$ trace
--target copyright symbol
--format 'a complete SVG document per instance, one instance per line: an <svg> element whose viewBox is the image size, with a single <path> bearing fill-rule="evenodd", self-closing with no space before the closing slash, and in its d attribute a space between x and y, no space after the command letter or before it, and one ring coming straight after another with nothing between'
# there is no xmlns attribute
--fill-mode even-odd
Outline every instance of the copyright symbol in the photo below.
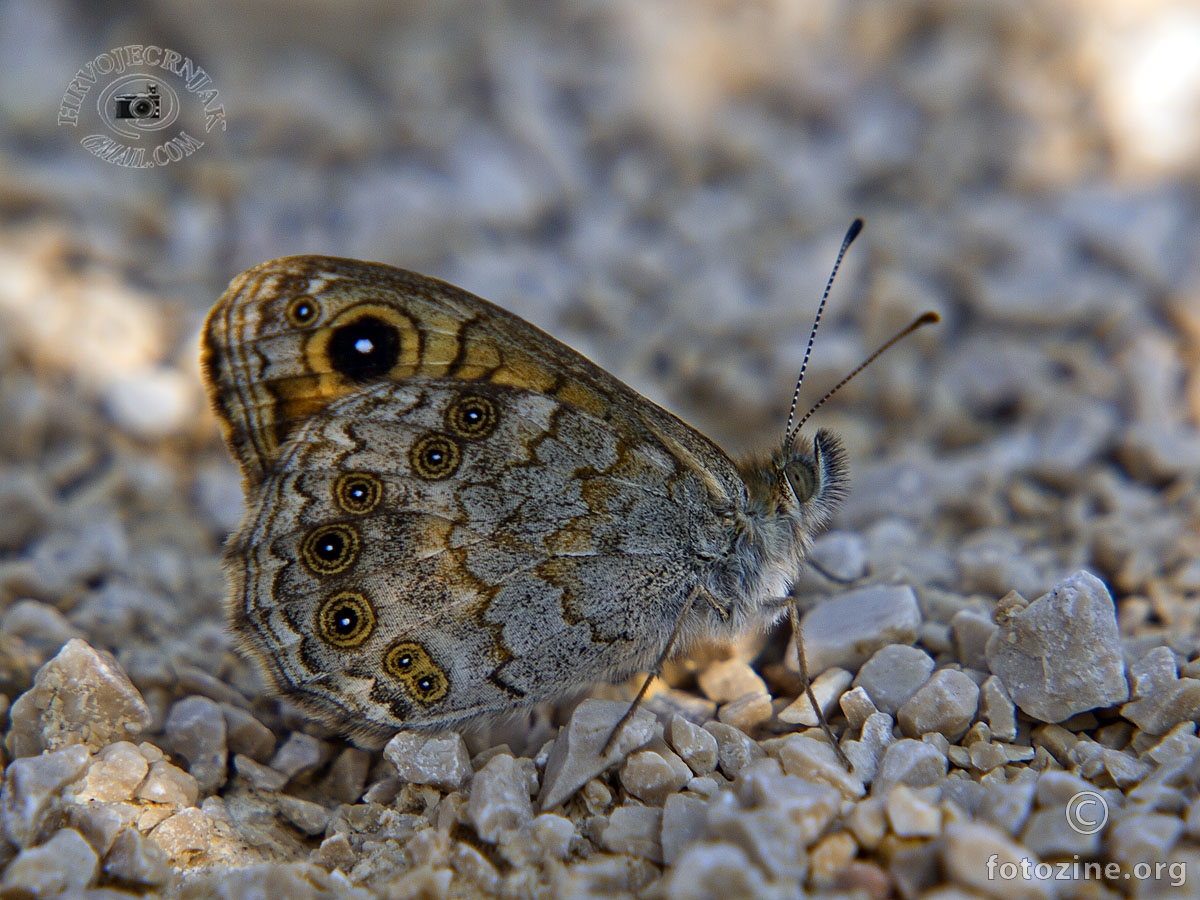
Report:
<svg viewBox="0 0 1200 900"><path fill-rule="evenodd" d="M1109 818L1109 811L1106 801L1099 793L1092 791L1082 791L1073 795L1066 804L1065 814L1068 825L1072 830L1081 835L1092 835L1103 829Z"/></svg>

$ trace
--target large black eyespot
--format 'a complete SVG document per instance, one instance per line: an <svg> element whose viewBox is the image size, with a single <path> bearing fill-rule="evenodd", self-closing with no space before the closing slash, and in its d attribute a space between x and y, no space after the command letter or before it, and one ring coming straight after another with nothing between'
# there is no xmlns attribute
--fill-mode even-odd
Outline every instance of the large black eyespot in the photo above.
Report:
<svg viewBox="0 0 1200 900"><path fill-rule="evenodd" d="M338 477L333 489L334 500L341 509L352 515L364 515L373 511L381 501L383 485L376 476L365 473L349 473Z"/></svg>
<svg viewBox="0 0 1200 900"><path fill-rule="evenodd" d="M318 611L316 623L319 636L326 642L339 649L352 649L364 643L374 630L376 619L372 606L363 593L353 591L342 591L324 601Z"/></svg>
<svg viewBox="0 0 1200 900"><path fill-rule="evenodd" d="M498 423L498 411L493 401L486 397L474 395L460 397L446 409L446 422L451 431L461 437L469 439L479 439L489 436L495 429Z"/></svg>
<svg viewBox="0 0 1200 900"><path fill-rule="evenodd" d="M295 327L305 327L312 324L319 318L321 311L320 303L314 298L306 295L301 295L292 299L288 305L286 314L289 322Z"/></svg>
<svg viewBox="0 0 1200 900"><path fill-rule="evenodd" d="M427 480L440 480L451 476L457 469L461 460L461 456L458 445L448 437L435 433L429 433L418 439L410 449L409 460L414 473Z"/></svg>
<svg viewBox="0 0 1200 900"><path fill-rule="evenodd" d="M310 532L301 545L301 556L306 566L317 575L332 575L343 571L353 564L358 555L360 543L357 531L352 526L342 523L319 526Z"/></svg>
<svg viewBox="0 0 1200 900"><path fill-rule="evenodd" d="M401 337L398 328L393 324L373 315L365 315L339 327L334 332L328 346L329 361L333 370L357 382L365 382L384 376L396 365L401 353Z"/></svg>

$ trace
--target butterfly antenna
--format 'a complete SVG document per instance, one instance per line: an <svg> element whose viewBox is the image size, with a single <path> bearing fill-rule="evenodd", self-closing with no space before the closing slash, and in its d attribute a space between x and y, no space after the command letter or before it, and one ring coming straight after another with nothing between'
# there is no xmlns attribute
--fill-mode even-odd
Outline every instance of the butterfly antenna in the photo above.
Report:
<svg viewBox="0 0 1200 900"><path fill-rule="evenodd" d="M789 431L789 437L794 437L813 414L844 386L896 343L923 326L940 322L940 317L936 312L928 311L918 317L906 327L894 335L871 354L859 365L830 390L815 404L808 411L796 424L794 433Z"/></svg>
<svg viewBox="0 0 1200 900"><path fill-rule="evenodd" d="M798 399L811 355L815 339L831 289L844 257L851 245L861 232L864 226L864 220L859 216L852 223L845 235L828 280L816 314L792 398L787 425L785 429L785 446L790 445L799 431L800 425L792 426L796 414Z"/></svg>

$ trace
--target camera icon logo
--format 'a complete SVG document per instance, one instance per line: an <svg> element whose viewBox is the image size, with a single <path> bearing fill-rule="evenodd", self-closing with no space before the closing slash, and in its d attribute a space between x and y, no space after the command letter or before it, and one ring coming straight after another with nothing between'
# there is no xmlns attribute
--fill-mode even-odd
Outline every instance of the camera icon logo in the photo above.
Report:
<svg viewBox="0 0 1200 900"><path fill-rule="evenodd" d="M148 81L144 92L121 94L113 98L116 104L115 119L159 119L161 115L161 98L159 94L159 87L157 83Z"/></svg>
<svg viewBox="0 0 1200 900"><path fill-rule="evenodd" d="M97 96L97 105L101 120L110 132L130 141L136 141L143 136L169 128L177 119L180 113L180 99L167 81L134 74L127 74L110 82Z"/></svg>

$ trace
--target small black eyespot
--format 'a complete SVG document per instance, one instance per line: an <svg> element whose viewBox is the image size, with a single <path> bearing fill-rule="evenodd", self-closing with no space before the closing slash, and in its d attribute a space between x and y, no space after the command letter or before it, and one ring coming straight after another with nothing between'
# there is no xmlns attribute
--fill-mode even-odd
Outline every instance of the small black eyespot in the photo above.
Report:
<svg viewBox="0 0 1200 900"><path fill-rule="evenodd" d="M302 295L291 299L287 309L287 316L292 325L299 327L305 327L315 322L319 317L321 308L319 303L312 297Z"/></svg>

